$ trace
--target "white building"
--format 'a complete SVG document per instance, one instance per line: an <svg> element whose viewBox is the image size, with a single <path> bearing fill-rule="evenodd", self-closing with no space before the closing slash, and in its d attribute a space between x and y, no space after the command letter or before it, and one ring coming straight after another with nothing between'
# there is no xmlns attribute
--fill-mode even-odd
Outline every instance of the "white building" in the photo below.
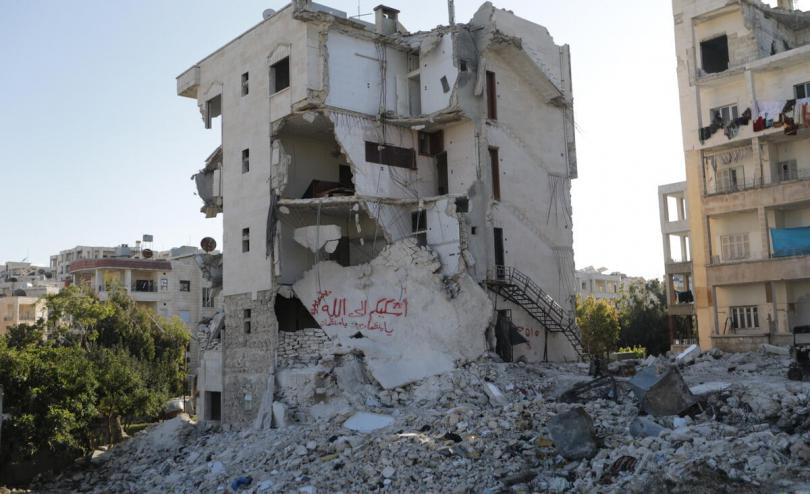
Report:
<svg viewBox="0 0 810 494"><path fill-rule="evenodd" d="M688 221L691 233L692 288L701 349L716 347L731 351L756 349L761 343L788 343L794 328L810 324L810 148L810 12L795 11L791 0L779 0L777 7L770 7L758 0L672 0L687 182Z"/></svg>
<svg viewBox="0 0 810 494"><path fill-rule="evenodd" d="M592 297L598 299L602 299L615 300L621 298L627 291L632 284L645 281L641 278L633 277L629 277L623 273L617 272L608 272L607 268L596 268L589 266L576 271L577 291L577 295L582 298Z"/></svg>
<svg viewBox="0 0 810 494"><path fill-rule="evenodd" d="M178 76L177 94L196 100L206 128L220 127L223 144L211 152L196 179L207 217L223 213L225 324L222 340L222 420L240 421L267 414L289 349L310 330L307 341L360 349L374 378L387 389L454 367L455 362L475 358L489 347L508 359L576 359L577 334L572 313L575 292L569 180L576 177L573 107L568 46L557 46L545 28L485 3L469 22L411 34L398 21L398 10L378 5L374 24L348 18L346 13L304 0L296 0L277 12L266 12L263 20Z"/></svg>

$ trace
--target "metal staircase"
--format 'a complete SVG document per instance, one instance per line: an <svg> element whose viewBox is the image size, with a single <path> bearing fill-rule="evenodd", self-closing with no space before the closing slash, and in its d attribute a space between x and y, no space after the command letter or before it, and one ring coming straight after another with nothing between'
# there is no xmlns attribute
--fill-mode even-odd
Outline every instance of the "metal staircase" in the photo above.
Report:
<svg viewBox="0 0 810 494"><path fill-rule="evenodd" d="M486 284L488 288L505 299L521 307L547 330L553 333L562 333L570 343L581 359L586 358L575 316L561 307L555 300L544 291L529 277L513 267L497 266L487 276Z"/></svg>

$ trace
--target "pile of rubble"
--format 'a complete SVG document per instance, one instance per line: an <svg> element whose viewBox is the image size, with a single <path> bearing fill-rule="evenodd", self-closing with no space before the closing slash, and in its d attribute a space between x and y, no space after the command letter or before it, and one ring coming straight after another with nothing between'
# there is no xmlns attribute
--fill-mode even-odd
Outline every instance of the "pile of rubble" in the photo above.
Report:
<svg viewBox="0 0 810 494"><path fill-rule="evenodd" d="M786 381L789 356L759 352L729 355L713 352L694 356L679 370L674 358L637 362L637 375L592 381L584 364L506 364L491 355L456 370L390 391L379 390L376 400L365 399L365 405L324 418L267 430L196 424L183 415L167 421L94 458L87 464L40 487L49 492L347 492L718 492L767 492L806 489L810 486L810 471L805 466L810 459L810 383ZM685 408L669 415L660 414L672 406Z"/></svg>

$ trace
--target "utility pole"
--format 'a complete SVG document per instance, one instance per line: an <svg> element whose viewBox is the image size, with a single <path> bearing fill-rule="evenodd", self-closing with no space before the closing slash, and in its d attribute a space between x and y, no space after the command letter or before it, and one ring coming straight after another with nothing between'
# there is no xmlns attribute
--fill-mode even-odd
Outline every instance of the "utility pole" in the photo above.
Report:
<svg viewBox="0 0 810 494"><path fill-rule="evenodd" d="M448 0L448 5L449 25L454 27L455 23L455 15L454 4L454 0Z"/></svg>

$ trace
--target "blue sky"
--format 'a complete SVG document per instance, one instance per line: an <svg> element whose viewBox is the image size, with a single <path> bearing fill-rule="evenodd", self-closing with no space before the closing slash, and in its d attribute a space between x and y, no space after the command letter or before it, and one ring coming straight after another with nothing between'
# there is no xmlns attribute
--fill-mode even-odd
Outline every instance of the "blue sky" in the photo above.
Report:
<svg viewBox="0 0 810 494"><path fill-rule="evenodd" d="M0 206L0 261L26 259L46 265L49 255L76 245L114 245L133 242L145 233L154 234L156 249L198 243L204 235L221 239L221 219L204 219L190 177L219 142L217 131L204 129L194 101L175 95L175 76L260 20L264 8L280 8L286 1L140 0L0 0L0 67L4 67L0 83ZM669 0L535 0L531 1L503 0L494 3L547 27L557 42L571 44L580 178L573 182L575 258L578 267L594 265L650 278L663 275L663 259L657 207L657 185L684 179L671 8ZM428 29L447 22L446 2L439 0L386 0L388 4L401 10L400 19L411 31ZM480 4L476 1L456 0L457 21L467 21ZM328 5L356 14L359 6L356 0L324 0ZM369 12L378 1L360 1L360 12Z"/></svg>

